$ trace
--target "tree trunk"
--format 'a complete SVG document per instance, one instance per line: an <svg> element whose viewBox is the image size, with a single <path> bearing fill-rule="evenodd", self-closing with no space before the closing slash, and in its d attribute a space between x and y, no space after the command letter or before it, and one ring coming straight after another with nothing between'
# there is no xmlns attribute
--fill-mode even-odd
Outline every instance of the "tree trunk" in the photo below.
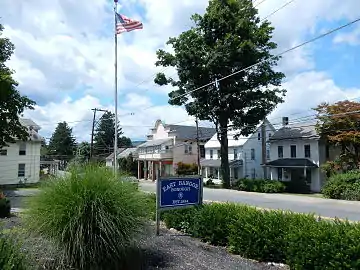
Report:
<svg viewBox="0 0 360 270"><path fill-rule="evenodd" d="M220 143L220 149L221 165L221 169L222 183L224 188L230 188L230 172L228 154L228 149L227 126L228 122L227 119L223 119L223 120L219 122L220 130L218 133L218 139Z"/></svg>

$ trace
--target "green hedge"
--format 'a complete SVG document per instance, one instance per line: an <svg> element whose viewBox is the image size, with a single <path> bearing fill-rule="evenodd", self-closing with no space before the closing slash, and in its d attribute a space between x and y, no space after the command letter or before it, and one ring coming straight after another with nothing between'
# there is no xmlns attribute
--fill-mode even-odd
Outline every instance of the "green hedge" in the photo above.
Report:
<svg viewBox="0 0 360 270"><path fill-rule="evenodd" d="M336 221L330 221L318 220L315 216L281 211L263 211L247 206L236 204L219 204L215 203L193 208L167 211L161 215L168 228L173 228L184 231L204 241L217 245L227 246L230 251L241 256L260 261L283 263L288 264L291 269L360 269L360 224Z"/></svg>
<svg viewBox="0 0 360 270"><path fill-rule="evenodd" d="M285 184L282 182L276 180L256 179L238 179L235 184L235 188L242 191L254 192L269 193L281 193L285 191Z"/></svg>
<svg viewBox="0 0 360 270"><path fill-rule="evenodd" d="M360 170L355 170L344 173L332 175L327 181L322 189L322 193L325 197L333 199L356 200L360 200Z"/></svg>

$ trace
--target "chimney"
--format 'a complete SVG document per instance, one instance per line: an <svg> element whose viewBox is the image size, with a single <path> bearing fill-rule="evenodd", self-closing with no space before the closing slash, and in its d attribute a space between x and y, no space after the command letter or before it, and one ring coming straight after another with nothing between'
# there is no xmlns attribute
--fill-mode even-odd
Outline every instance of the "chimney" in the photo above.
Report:
<svg viewBox="0 0 360 270"><path fill-rule="evenodd" d="M287 117L282 117L282 124L283 126L287 126L289 122L289 118Z"/></svg>

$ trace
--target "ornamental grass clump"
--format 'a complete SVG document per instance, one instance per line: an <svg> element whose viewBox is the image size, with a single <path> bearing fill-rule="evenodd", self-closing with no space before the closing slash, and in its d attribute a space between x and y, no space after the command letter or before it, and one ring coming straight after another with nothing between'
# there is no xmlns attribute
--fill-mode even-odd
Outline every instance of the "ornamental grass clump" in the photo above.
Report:
<svg viewBox="0 0 360 270"><path fill-rule="evenodd" d="M137 190L136 186L128 182L116 180L112 170L107 168L93 165L89 165L81 168L76 167L72 169L70 174L58 179L54 179L41 187L40 193L29 200L29 209L26 214L25 220L28 228L51 241L64 251L64 257L67 262L77 269L110 269L119 267L126 259L126 250L133 244L140 232L142 232L149 216L147 199L145 195Z"/></svg>

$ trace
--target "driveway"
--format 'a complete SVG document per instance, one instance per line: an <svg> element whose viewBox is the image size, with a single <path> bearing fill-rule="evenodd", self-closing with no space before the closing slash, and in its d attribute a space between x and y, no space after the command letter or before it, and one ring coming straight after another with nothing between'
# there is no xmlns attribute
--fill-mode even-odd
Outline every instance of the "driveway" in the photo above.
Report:
<svg viewBox="0 0 360 270"><path fill-rule="evenodd" d="M246 192L232 190L204 188L204 200L226 202L242 203L263 208L288 210L301 213L314 213L321 216L333 218L337 217L341 219L348 219L354 221L360 221L360 202L336 200L327 199L305 196L282 194L269 194ZM146 181L140 181L140 188L145 191L151 192L155 192L155 183Z"/></svg>

